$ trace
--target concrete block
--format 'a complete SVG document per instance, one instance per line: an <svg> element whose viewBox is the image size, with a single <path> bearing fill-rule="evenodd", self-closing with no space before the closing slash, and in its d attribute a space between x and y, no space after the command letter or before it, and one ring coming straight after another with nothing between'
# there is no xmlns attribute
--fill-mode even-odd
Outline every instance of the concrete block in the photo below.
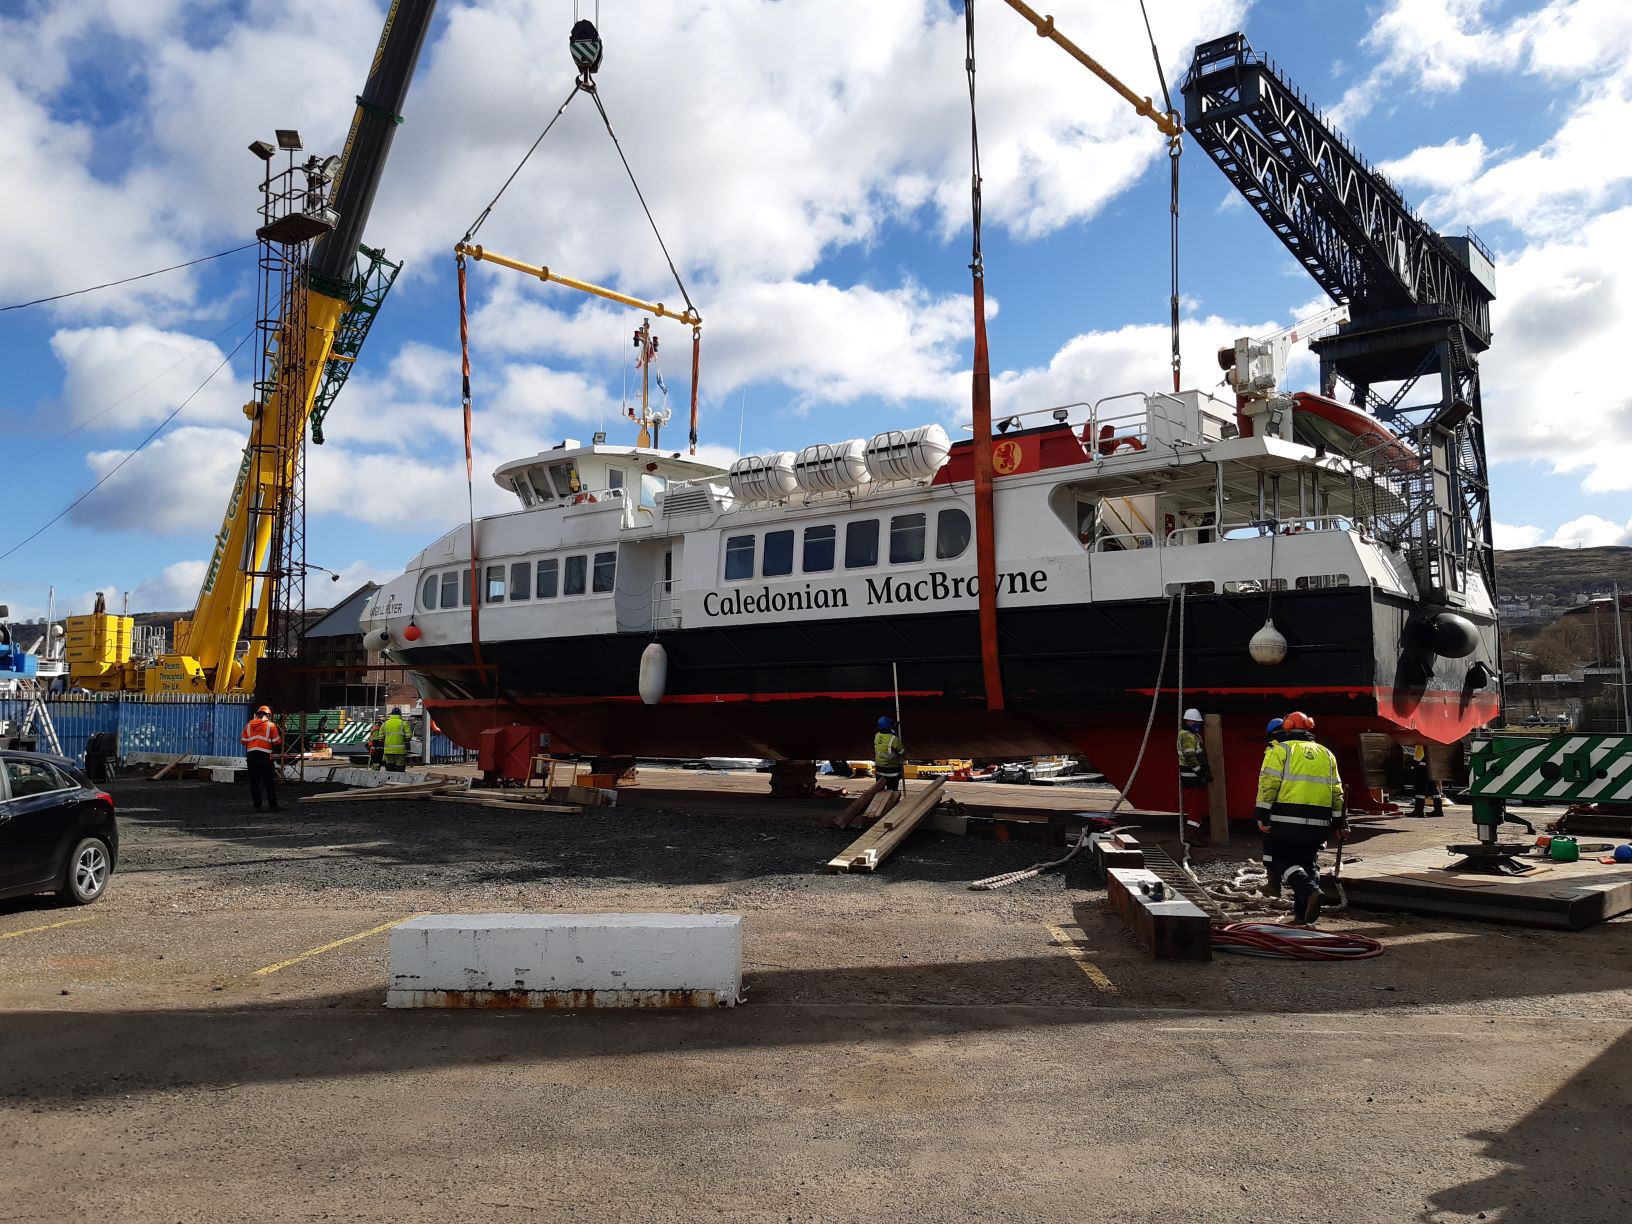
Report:
<svg viewBox="0 0 1632 1224"><path fill-rule="evenodd" d="M427 915L398 924L389 934L387 1007L578 1008L603 1007L730 1007L741 1001L741 917L736 915L608 914L513 914Z"/></svg>

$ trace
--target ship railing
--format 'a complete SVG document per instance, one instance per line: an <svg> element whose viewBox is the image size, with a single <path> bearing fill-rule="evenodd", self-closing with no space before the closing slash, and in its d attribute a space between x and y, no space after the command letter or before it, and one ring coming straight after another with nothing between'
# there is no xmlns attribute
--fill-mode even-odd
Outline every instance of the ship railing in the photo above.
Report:
<svg viewBox="0 0 1632 1224"><path fill-rule="evenodd" d="M1095 402L1080 401L1004 415L996 419L998 441L1009 431L1037 427L1045 423L1044 418L1071 429L1091 456L1100 458L1123 457L1144 452L1150 444L1152 414L1175 425L1182 419L1183 401L1167 394L1134 391L1105 397ZM1138 400L1138 409L1122 410L1122 401ZM961 427L968 431L972 426L966 423Z"/></svg>
<svg viewBox="0 0 1632 1224"><path fill-rule="evenodd" d="M1299 517L1294 519L1227 522L1220 527L1211 524L1189 525L1171 530L1166 534L1164 544L1170 547L1260 538L1275 533L1286 535L1325 531L1338 531L1347 532L1356 530L1355 522L1349 517L1341 515Z"/></svg>
<svg viewBox="0 0 1632 1224"><path fill-rule="evenodd" d="M1093 540L1090 551L1097 553L1131 551L1150 549L1155 547L1156 539L1154 533L1148 532L1102 534Z"/></svg>
<svg viewBox="0 0 1632 1224"><path fill-rule="evenodd" d="M682 618L678 596L672 589L665 590L662 582L655 584L652 593L651 631L678 629L682 627Z"/></svg>

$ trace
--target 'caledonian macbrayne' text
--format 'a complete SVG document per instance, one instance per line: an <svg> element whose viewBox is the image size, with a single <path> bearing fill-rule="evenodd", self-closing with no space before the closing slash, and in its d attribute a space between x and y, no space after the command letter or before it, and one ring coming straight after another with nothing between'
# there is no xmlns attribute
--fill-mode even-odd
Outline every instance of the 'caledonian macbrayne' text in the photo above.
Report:
<svg viewBox="0 0 1632 1224"><path fill-rule="evenodd" d="M703 599L703 612L710 617L781 612L850 608L850 591L843 587L817 587L807 583L803 589L772 589L765 585L756 590L737 590L724 593L710 592ZM864 580L867 606L927 603L976 598L978 582L974 576L953 576L939 570L917 577L869 577ZM1046 571L1039 569L1028 572L1004 572L994 576L993 585L998 594L1046 593L1049 577Z"/></svg>

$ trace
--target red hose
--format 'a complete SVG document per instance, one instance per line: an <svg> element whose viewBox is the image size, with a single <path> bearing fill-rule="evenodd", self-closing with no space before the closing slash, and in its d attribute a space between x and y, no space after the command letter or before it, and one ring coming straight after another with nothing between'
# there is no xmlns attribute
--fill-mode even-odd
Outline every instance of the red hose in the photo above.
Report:
<svg viewBox="0 0 1632 1224"><path fill-rule="evenodd" d="M1213 926L1212 946L1216 949L1263 957L1324 961L1368 959L1381 955L1384 949L1379 941L1366 936L1260 922L1240 922Z"/></svg>

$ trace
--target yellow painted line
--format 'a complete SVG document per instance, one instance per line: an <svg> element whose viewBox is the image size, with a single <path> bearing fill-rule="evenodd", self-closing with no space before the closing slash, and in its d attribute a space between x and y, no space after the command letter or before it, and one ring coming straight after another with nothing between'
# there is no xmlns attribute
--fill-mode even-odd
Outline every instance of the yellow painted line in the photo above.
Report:
<svg viewBox="0 0 1632 1224"><path fill-rule="evenodd" d="M424 911L406 916L307 950L293 957L255 971L253 976L264 976L289 967L322 953L359 940L385 932L402 922L421 916Z"/></svg>
<svg viewBox="0 0 1632 1224"><path fill-rule="evenodd" d="M1088 958L1086 953L1066 931L1058 926L1048 925L1047 929L1055 943L1062 947L1100 992L1111 994L1119 993L1117 988L1101 969Z"/></svg>
<svg viewBox="0 0 1632 1224"><path fill-rule="evenodd" d="M0 933L0 940L18 937L29 934L94 921L95 916L88 916L8 932Z"/></svg>

